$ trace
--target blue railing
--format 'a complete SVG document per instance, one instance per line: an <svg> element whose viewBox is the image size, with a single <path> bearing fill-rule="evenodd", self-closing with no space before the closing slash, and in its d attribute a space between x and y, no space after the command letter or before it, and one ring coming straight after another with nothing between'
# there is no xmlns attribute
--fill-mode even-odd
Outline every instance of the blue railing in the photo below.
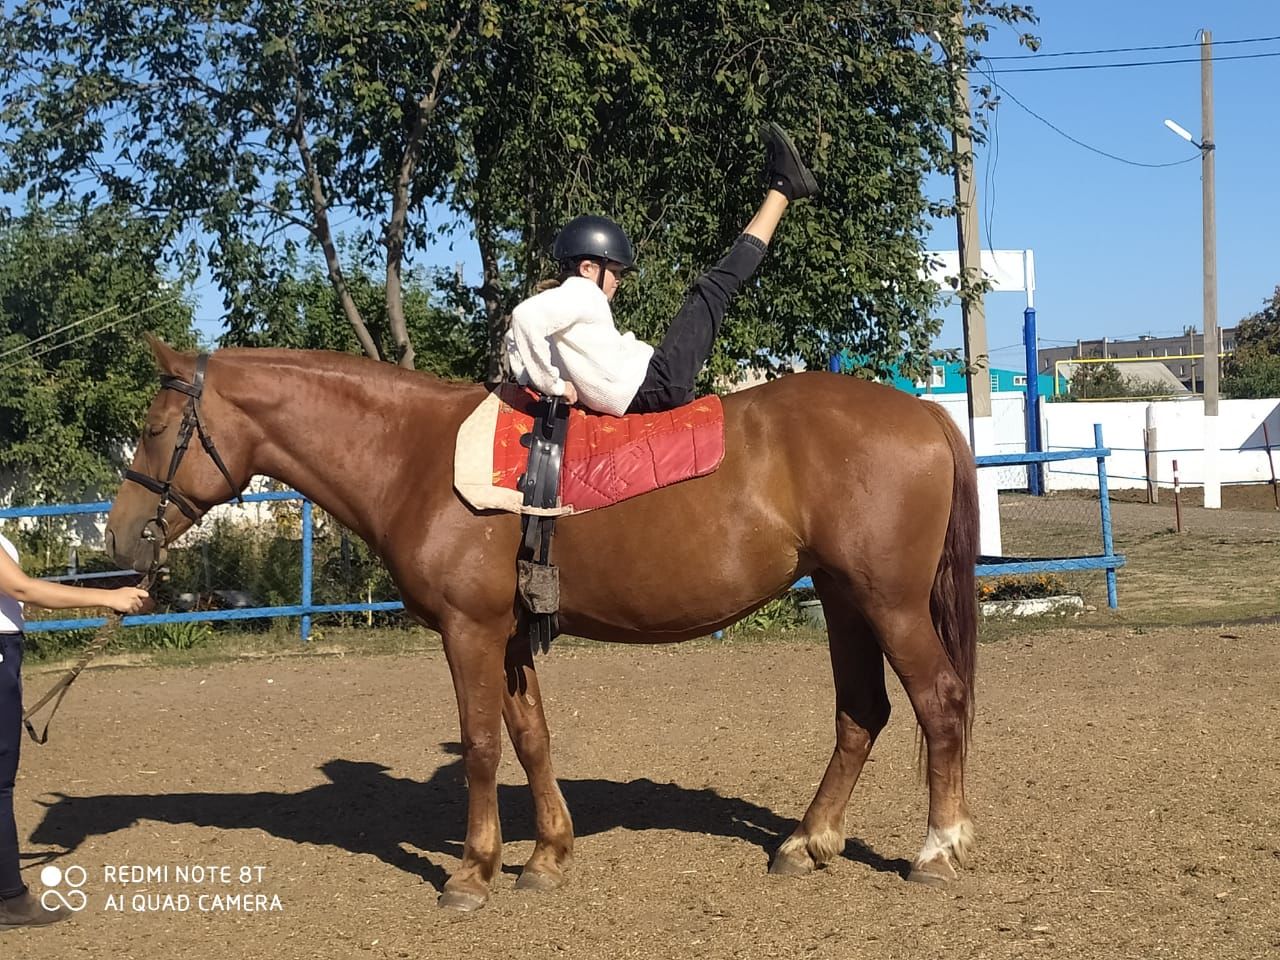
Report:
<svg viewBox="0 0 1280 960"><path fill-rule="evenodd" d="M404 604L399 601L329 604L314 604L313 599L313 555L314 531L312 503L296 491L248 494L243 497L246 502L301 501L301 542L302 554L299 604L291 605L126 616L122 621L125 626L203 621L223 621L283 617L300 617L300 634L304 642L310 638L313 616L320 614L402 610ZM0 509L0 520L33 517L65 516L108 513L112 505L109 501L76 504ZM82 629L99 627L107 622L104 616L62 619L28 620L25 625L27 632Z"/></svg>
<svg viewBox="0 0 1280 960"><path fill-rule="evenodd" d="M1097 569L1105 571L1109 607L1115 609L1118 605L1116 581L1116 570L1126 562L1125 557L1114 552L1106 459L1112 451L1103 445L1101 424L1094 424L1094 448L980 456L976 458L979 468L1041 463L1079 459L1095 458L1099 493L1102 554L1073 557L1048 558L980 557L977 569L977 576L988 576Z"/></svg>
<svg viewBox="0 0 1280 960"><path fill-rule="evenodd" d="M1094 569L1105 569L1109 607L1117 608L1116 570L1125 563L1125 557L1114 553L1105 459L1112 451L1103 446L1101 425L1094 424L1095 448L981 456L977 458L978 468L985 468L1095 458L1100 496L1102 554L1076 557L1046 558L981 557L976 570L978 577ZM310 637L313 616L322 614L403 610L401 601L329 604L313 603L313 560L314 532L312 503L296 491L248 494L244 502L301 501L301 562L300 603L292 605L127 616L122 621L125 626L204 621L225 621L282 617L300 617L300 636L305 643ZM0 520L39 517L109 513L111 501L75 504L0 509ZM103 617L27 621L26 628L29 632L94 628L107 623ZM812 579L806 575L793 585L793 589L812 589Z"/></svg>

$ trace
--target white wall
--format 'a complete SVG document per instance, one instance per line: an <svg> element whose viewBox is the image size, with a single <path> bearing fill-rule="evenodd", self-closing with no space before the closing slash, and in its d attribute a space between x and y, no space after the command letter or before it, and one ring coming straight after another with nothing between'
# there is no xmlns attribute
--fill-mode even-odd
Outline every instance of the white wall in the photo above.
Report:
<svg viewBox="0 0 1280 960"><path fill-rule="evenodd" d="M1108 461L1108 483L1112 488L1146 488L1146 471L1143 437L1149 407L1156 433L1156 473L1161 485L1172 484L1172 461L1178 460L1180 482L1186 485L1200 485L1203 479L1202 448L1204 437L1203 402L1198 400L1184 400L1047 403L1042 406L1043 442L1046 450L1093 446L1093 423L1101 423L1104 443L1113 451ZM1273 457L1280 471L1280 400L1226 400L1219 403L1218 432L1221 451L1218 460L1221 483L1269 483L1271 473L1263 443L1263 422L1267 425L1273 446ZM1048 465L1047 482L1049 489L1096 488L1096 470L1089 460Z"/></svg>
<svg viewBox="0 0 1280 960"><path fill-rule="evenodd" d="M1013 391L992 394L992 418L994 430L994 453L1019 453L1025 451L1025 393ZM969 434L966 394L922 395L922 398L938 403L945 408L967 438ZM1026 469L1023 465L1010 467L988 468L996 471L999 489L1025 489L1027 485Z"/></svg>
<svg viewBox="0 0 1280 960"><path fill-rule="evenodd" d="M1146 489L1146 470L1143 437L1149 407L1157 433L1157 479L1164 487L1172 484L1172 460L1178 460L1180 483L1195 486L1202 482L1203 406L1201 399L1147 401L1045 402L1041 404L1042 443L1045 450L1093 447L1093 424L1101 423L1104 444L1113 451L1107 465L1109 487ZM1219 402L1219 471L1221 483L1269 483L1271 474L1263 444L1263 422L1267 425L1273 447L1273 458L1280 473L1280 399L1226 400ZM1017 392L993 394L992 407L996 453L1025 451L1024 394ZM1097 489L1096 462L1084 459L1047 464L1046 484L1049 489ZM924 398L941 404L968 437L966 397L962 395L928 395ZM1000 489L1025 489L1025 467L997 468Z"/></svg>

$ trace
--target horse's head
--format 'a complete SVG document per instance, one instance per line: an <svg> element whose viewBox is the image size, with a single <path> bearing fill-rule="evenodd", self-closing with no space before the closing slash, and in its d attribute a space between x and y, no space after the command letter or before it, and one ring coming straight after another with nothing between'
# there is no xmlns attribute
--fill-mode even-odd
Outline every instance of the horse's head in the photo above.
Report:
<svg viewBox="0 0 1280 960"><path fill-rule="evenodd" d="M107 552L122 566L145 572L164 563L166 545L194 524L213 506L239 494L251 476L246 443L235 433L229 405L218 397L207 372L208 356L176 352L155 337L147 336L160 373L161 388L149 407L137 450L108 517L105 535ZM227 446L214 446L209 430L212 423L219 437Z"/></svg>

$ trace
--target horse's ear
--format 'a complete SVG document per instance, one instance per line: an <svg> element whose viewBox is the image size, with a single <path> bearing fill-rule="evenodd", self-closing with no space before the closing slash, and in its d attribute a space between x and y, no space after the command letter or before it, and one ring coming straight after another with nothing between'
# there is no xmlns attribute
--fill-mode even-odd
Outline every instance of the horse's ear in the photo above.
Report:
<svg viewBox="0 0 1280 960"><path fill-rule="evenodd" d="M164 373L172 375L177 374L177 368L181 355L152 333L146 332L144 337L156 361L158 368Z"/></svg>

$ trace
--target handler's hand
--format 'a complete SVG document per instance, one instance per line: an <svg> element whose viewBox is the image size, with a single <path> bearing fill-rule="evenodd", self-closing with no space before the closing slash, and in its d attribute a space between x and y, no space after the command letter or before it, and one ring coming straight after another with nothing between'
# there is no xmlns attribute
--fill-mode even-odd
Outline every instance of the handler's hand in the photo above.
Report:
<svg viewBox="0 0 1280 960"><path fill-rule="evenodd" d="M571 405L577 404L578 400L578 394L575 386L570 381L565 381L563 395L566 401Z"/></svg>
<svg viewBox="0 0 1280 960"><path fill-rule="evenodd" d="M107 605L115 611L121 614L130 614L146 612L154 608L154 603L147 591L134 587L122 587L108 591Z"/></svg>

